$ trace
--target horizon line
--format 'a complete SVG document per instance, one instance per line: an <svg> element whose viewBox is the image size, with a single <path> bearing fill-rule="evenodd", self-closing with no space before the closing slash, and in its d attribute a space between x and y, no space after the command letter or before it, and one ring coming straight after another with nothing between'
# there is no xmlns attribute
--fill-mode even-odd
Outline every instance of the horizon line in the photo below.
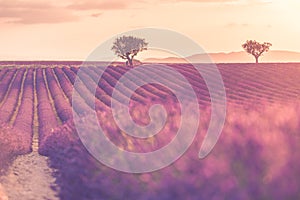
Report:
<svg viewBox="0 0 300 200"><path fill-rule="evenodd" d="M81 58L43 58L39 59L33 58L21 58L11 59L7 59L3 58L5 59L0 59L0 62L24 62L46 62L55 61L68 62L66 61L73 62L88 62ZM226 55L233 53L244 53L248 54L248 53L242 50L240 51L234 51L228 52L224 51L204 53L195 53L195 54L184 57L151 57L140 59L139 60L141 61L149 59L161 59L176 58L183 59L196 55L203 55L208 54L206 55L217 54L228 54ZM265 53L274 52L280 52L293 53L300 54L300 51L286 50L282 50L276 49L274 50L270 50L267 52ZM117 61L103 60L96 60L90 62L121 62L123 61L115 60Z"/></svg>

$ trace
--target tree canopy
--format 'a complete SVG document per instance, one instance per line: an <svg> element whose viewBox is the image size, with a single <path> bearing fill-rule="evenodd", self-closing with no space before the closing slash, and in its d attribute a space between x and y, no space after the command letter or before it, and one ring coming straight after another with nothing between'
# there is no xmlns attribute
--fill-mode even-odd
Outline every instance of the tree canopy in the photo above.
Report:
<svg viewBox="0 0 300 200"><path fill-rule="evenodd" d="M117 56L125 60L127 60L126 64L132 66L134 57L140 52L147 49L147 47L148 43L144 39L131 36L123 36L116 38L111 49Z"/></svg>

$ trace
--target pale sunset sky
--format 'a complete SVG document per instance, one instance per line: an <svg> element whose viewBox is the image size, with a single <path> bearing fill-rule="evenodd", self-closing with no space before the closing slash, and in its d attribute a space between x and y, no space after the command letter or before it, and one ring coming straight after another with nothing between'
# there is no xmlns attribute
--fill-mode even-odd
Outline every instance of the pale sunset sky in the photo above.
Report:
<svg viewBox="0 0 300 200"><path fill-rule="evenodd" d="M170 29L188 36L199 44L207 52L223 52L242 51L241 44L248 39L254 39L261 42L269 42L273 44L272 49L279 50L300 51L300 1L296 0L161 0L138 0L134 1L110 0L0 0L0 60L83 60L100 44L115 35L138 28L149 27Z"/></svg>

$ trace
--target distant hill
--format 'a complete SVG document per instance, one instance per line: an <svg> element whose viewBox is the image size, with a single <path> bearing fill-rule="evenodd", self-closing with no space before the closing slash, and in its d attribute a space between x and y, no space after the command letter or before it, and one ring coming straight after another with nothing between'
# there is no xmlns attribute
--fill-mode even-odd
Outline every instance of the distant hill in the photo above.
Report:
<svg viewBox="0 0 300 200"><path fill-rule="evenodd" d="M243 51L239 51L241 52L219 53L210 53L208 54L214 63L249 63L254 62L254 56L250 55ZM266 53L260 58L260 62L300 62L300 53L298 52L286 51L277 50L273 50ZM207 55L205 54L198 54L187 57L186 58L186 59L182 58L177 57L157 58L148 58L144 60L142 61L144 62L171 63L184 63L188 61L186 60L187 58L190 62L209 62L211 61L207 61Z"/></svg>

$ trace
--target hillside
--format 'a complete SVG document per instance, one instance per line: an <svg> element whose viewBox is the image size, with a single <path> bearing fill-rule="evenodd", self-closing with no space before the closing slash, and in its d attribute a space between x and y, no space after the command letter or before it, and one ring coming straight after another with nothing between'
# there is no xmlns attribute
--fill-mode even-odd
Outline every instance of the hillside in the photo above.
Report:
<svg viewBox="0 0 300 200"><path fill-rule="evenodd" d="M218 63L250 63L254 62L254 58L250 55L243 51L239 51L241 52L219 53L208 53L213 62ZM300 53L298 52L286 51L274 50L264 54L260 59L261 62L300 62ZM184 58L174 57L170 57L166 58L148 58L143 61L146 62L151 62L156 63L154 62L163 63L183 63L187 62ZM191 62L207 62L207 55L203 54L195 54L185 58L187 59Z"/></svg>

